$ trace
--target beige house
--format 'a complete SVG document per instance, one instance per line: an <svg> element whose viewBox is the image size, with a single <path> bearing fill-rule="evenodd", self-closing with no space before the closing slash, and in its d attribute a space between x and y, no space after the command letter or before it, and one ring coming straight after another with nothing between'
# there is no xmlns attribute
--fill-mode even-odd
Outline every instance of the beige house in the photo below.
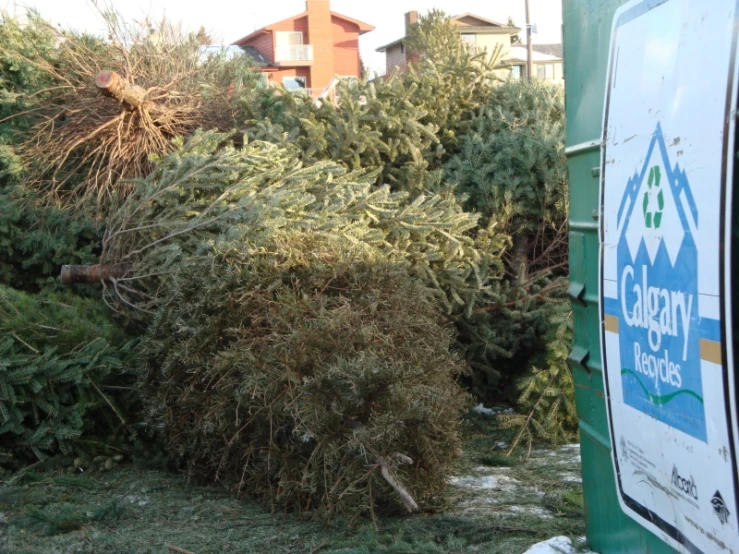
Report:
<svg viewBox="0 0 739 554"><path fill-rule="evenodd" d="M460 28L461 38L473 51L478 52L485 50L492 53L498 47L502 48L501 54L505 59L511 47L512 38L520 32L519 28L492 21L470 13L466 13L452 18L452 22ZM381 47L375 51L386 54L386 73L389 75L396 71L404 72L407 70L408 58L403 37ZM405 27L407 36L410 27L418 22L418 11L412 11L405 14Z"/></svg>
<svg viewBox="0 0 739 554"><path fill-rule="evenodd" d="M469 13L452 17L452 22L460 28L460 39L476 53L486 51L491 53L500 47L500 60L511 67L507 72L514 78L526 77L526 47L514 42L521 29L510 25L500 23ZM533 76L557 83L562 83L562 45L534 45L533 66ZM397 71L405 72L409 62L403 37L376 50L386 55L386 74L389 75ZM406 36L410 27L418 22L418 12L412 11L405 14Z"/></svg>
<svg viewBox="0 0 739 554"><path fill-rule="evenodd" d="M542 79L563 86L564 82L563 77L562 48L562 44L532 44L532 77ZM517 44L511 48L506 61L511 67L511 78L525 78L527 74L527 49L525 44Z"/></svg>

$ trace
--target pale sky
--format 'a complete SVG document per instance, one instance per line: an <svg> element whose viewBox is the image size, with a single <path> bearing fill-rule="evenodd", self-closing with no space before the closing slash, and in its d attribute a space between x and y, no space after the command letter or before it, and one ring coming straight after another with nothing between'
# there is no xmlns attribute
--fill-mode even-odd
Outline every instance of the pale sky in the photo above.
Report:
<svg viewBox="0 0 739 554"><path fill-rule="evenodd" d="M223 44L230 43L256 29L304 11L306 0L106 0L128 19L135 19L147 15L157 20L163 15L174 22L181 22L186 29L197 30L201 25ZM366 66L381 73L384 73L384 54L375 53L376 48L404 36L404 13L416 9L421 15L434 7L453 15L469 12L504 24L511 15L518 27L523 28L525 21L524 0L331 0L331 10L373 25L377 29L360 37L360 52ZM45 18L64 27L96 33L101 33L104 28L91 0L0 0L0 7L12 14L14 10L22 11L25 6L35 7ZM538 32L533 39L534 43L561 43L561 0L530 0L531 18Z"/></svg>

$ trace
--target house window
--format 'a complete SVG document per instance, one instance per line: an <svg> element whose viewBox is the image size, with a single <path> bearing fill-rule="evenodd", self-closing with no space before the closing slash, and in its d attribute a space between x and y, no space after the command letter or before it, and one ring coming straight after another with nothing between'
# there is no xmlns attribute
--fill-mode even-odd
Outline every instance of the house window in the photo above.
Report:
<svg viewBox="0 0 739 554"><path fill-rule="evenodd" d="M461 33L461 40L462 44L466 46L469 51L473 54L478 53L477 40L476 34L470 33Z"/></svg>
<svg viewBox="0 0 739 554"><path fill-rule="evenodd" d="M303 43L303 36L302 32L275 32L275 38L276 46L279 48L284 47L297 46L301 46Z"/></svg>
<svg viewBox="0 0 739 554"><path fill-rule="evenodd" d="M312 45L303 45L303 34L300 32L275 32L275 62L298 62L312 61L313 57L313 52Z"/></svg>
<svg viewBox="0 0 739 554"><path fill-rule="evenodd" d="M521 79L522 71L522 66L520 65L513 65L511 68L511 78L516 79Z"/></svg>
<svg viewBox="0 0 739 554"><path fill-rule="evenodd" d="M306 81L305 77L284 77L282 82L284 87L288 90L293 91L298 91L306 89Z"/></svg>
<svg viewBox="0 0 739 554"><path fill-rule="evenodd" d="M537 77L541 79L545 79L554 80L554 64L537 64Z"/></svg>

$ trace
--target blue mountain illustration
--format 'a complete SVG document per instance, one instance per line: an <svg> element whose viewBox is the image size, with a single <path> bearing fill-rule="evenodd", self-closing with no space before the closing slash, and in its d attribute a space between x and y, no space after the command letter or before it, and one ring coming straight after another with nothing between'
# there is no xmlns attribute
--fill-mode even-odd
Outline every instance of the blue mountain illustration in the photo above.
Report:
<svg viewBox="0 0 739 554"><path fill-rule="evenodd" d="M629 179L617 213L618 244L616 248L618 299L608 303L619 319L619 345L624 403L696 438L706 441L706 428L702 386L700 351L700 319L698 301L698 252L694 236L698 228L698 210L685 172L670 162L662 130L659 123L650 142L642 168Z"/></svg>

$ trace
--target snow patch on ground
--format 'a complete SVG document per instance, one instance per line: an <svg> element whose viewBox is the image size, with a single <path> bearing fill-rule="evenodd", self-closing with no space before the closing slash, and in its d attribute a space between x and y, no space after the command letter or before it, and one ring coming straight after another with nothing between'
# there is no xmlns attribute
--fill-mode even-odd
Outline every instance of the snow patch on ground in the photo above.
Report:
<svg viewBox="0 0 739 554"><path fill-rule="evenodd" d="M555 450L534 450L532 458L535 463L543 463L549 465L553 463L561 465L581 465L580 444L572 444L559 447ZM550 459L555 458L555 460Z"/></svg>
<svg viewBox="0 0 739 554"><path fill-rule="evenodd" d="M524 554L575 554L577 550L568 537L562 536L558 536L536 544L527 550ZM588 554L586 552L581 554Z"/></svg>
<svg viewBox="0 0 739 554"><path fill-rule="evenodd" d="M552 519L553 517L551 513L544 507L533 505L517 505L505 507L505 511L512 514L520 515L535 516L541 519Z"/></svg>
<svg viewBox="0 0 739 554"><path fill-rule="evenodd" d="M518 480L512 478L504 475L493 475L477 476L470 475L466 476L451 477L450 484L460 487L484 490L492 490L513 491L517 489L520 484Z"/></svg>
<svg viewBox="0 0 739 554"><path fill-rule="evenodd" d="M498 481L496 477L492 476L479 477L469 476L462 476L460 477L453 477L449 480L452 485L469 488L482 489L494 489L498 488Z"/></svg>
<svg viewBox="0 0 739 554"><path fill-rule="evenodd" d="M558 475L560 475L560 480L564 482L571 483L582 483L582 476L573 472L563 472Z"/></svg>
<svg viewBox="0 0 739 554"><path fill-rule="evenodd" d="M481 403L471 409L472 411L478 414L488 416L495 416L499 414L514 414L515 410L512 408L495 407L489 408L486 407Z"/></svg>
<svg viewBox="0 0 739 554"><path fill-rule="evenodd" d="M482 415L493 416L497 414L498 413L495 409L483 407L485 406L481 402L480 404L476 406L471 410L474 412Z"/></svg>
<svg viewBox="0 0 739 554"><path fill-rule="evenodd" d="M560 485L563 490L571 488L581 481L581 466L579 452L579 445L565 445L553 450L547 449L535 449L526 463L529 470L522 472L520 466L500 466L478 465L466 468L463 473L450 478L449 483L456 495L456 510L466 517L500 518L504 521L511 518L552 520L559 516L547 503L547 492L541 488L542 484L551 492L553 487ZM532 554L562 554L556 550L534 550ZM526 475L539 475L539 478L526 479ZM568 554L575 551L571 549L561 551Z"/></svg>
<svg viewBox="0 0 739 554"><path fill-rule="evenodd" d="M491 473L510 472L512 468L508 467L501 467L479 466L475 466L472 471L480 473L485 473L487 474Z"/></svg>

